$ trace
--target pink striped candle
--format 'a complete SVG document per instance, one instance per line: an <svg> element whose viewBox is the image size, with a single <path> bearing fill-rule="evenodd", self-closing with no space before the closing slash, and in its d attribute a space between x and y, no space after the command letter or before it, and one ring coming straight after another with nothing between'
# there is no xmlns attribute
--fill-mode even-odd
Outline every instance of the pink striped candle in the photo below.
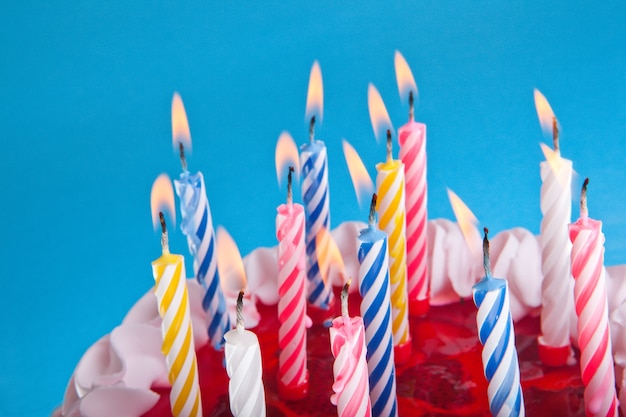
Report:
<svg viewBox="0 0 626 417"><path fill-rule="evenodd" d="M341 302L342 316L334 319L329 330L331 350L335 360L333 367L334 381L332 388L335 393L331 397L331 402L337 406L337 413L339 417L370 417L372 413L369 394L368 371L366 357L365 331L362 317L349 317L348 310L348 292L350 280L345 285L341 294Z"/></svg>
<svg viewBox="0 0 626 417"><path fill-rule="evenodd" d="M277 208L276 227L278 242L278 289L279 293L278 312L280 326L278 335L280 352L279 357L278 380L279 395L285 400L303 399L308 394L308 376L306 350L306 316L305 271L306 265L304 236L305 232L305 224L304 209L302 205L292 203L292 189L291 185L293 168L289 167L287 203L281 205Z"/></svg>
<svg viewBox="0 0 626 417"><path fill-rule="evenodd" d="M419 316L425 314L429 308L429 284L427 266L427 227L426 136L426 125L414 121L414 95L418 91L410 69L402 55L396 50L395 57L395 64L398 87L401 96L405 95L408 90L409 112L409 121L398 130L398 139L400 147L399 158L404 165L405 175L405 185L407 273L407 286L410 316Z"/></svg>
<svg viewBox="0 0 626 417"><path fill-rule="evenodd" d="M611 339L608 322L608 309L605 283L604 256L604 236L601 230L602 223L588 217L586 196L588 179L586 179L582 188L580 218L569 227L570 238L573 244L571 256L572 272L575 281L574 286L575 311L578 317L578 340L581 352L580 358L581 376L585 386L584 399L587 416L618 416L613 357L611 349Z"/></svg>

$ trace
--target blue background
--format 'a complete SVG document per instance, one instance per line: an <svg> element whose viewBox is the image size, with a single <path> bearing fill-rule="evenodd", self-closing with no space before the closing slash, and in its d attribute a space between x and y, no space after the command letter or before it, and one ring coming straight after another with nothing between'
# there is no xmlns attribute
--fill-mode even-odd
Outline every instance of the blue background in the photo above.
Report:
<svg viewBox="0 0 626 417"><path fill-rule="evenodd" d="M562 126L561 147L581 177L590 176L590 215L605 222L607 264L626 263L626 170L626 102L625 9L622 2L587 3L551 0L526 2L452 2L430 1L380 2L213 2L37 1L5 2L0 18L1 65L0 74L2 142L0 188L4 196L0 209L1 228L0 355L0 416L46 416L60 401L74 366L88 346L119 323L128 309L153 283L149 262L160 254L159 238L151 226L149 202L150 184L161 171L177 177L181 166L171 147L170 106L174 90L183 96L191 128L194 152L189 158L190 169L204 171L215 224L226 226L244 254L255 247L274 245L274 207L284 200L285 190L277 187L274 165L274 146L281 130L289 130L299 144L307 140L304 110L309 72L315 58L321 63L325 92L325 115L316 135L328 145L331 195L332 225L348 219L365 219L367 209L358 207L341 150L341 137L354 144L373 176L375 163L384 158L384 144L374 141L367 108L367 85L371 80L380 90L396 128L406 121L407 106L398 99L393 62L394 50L401 50L412 69L420 91L415 118L428 124L429 216L453 218L445 187L452 188L493 232L518 226L539 232L539 163L543 158L538 143L543 140L532 99L534 86L546 95ZM177 230L172 234L171 250L187 254L183 235ZM582 181L575 181L575 196Z"/></svg>

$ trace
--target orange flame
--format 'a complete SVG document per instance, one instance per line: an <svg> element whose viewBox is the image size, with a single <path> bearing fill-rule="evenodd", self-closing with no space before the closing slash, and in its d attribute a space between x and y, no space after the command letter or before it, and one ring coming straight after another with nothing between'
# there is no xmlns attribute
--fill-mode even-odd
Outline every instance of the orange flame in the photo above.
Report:
<svg viewBox="0 0 626 417"><path fill-rule="evenodd" d="M450 202L459 226L466 242L471 251L476 255L480 252L479 248L474 247L473 242L474 238L478 232L476 227L478 220L472 212L462 200L458 196L458 195L448 188L447 191Z"/></svg>
<svg viewBox="0 0 626 417"><path fill-rule="evenodd" d="M172 182L167 174L163 173L156 178L152 186L150 201L153 227L156 231L160 227L159 212L168 213L174 226L176 223L176 218L174 194Z"/></svg>
<svg viewBox="0 0 626 417"><path fill-rule="evenodd" d="M544 135L549 136L553 135L553 120L555 116L553 111L550 105L545 97L539 90L535 88L534 91L534 97L535 105L540 124Z"/></svg>
<svg viewBox="0 0 626 417"><path fill-rule="evenodd" d="M329 273L331 268L336 269L344 281L346 276L344 262L338 247L330 232L324 227L322 227L316 236L316 247L327 247L327 252L321 251L318 252L318 262L320 266L320 273L325 284L326 285L330 285L329 278Z"/></svg>
<svg viewBox="0 0 626 417"><path fill-rule="evenodd" d="M218 225L216 236L216 252L219 276L222 288L236 293L241 290L246 289L247 285L247 281L244 267L240 252L234 240L224 227Z"/></svg>
<svg viewBox="0 0 626 417"><path fill-rule="evenodd" d="M277 141L275 153L275 157L276 171L279 188L286 180L289 165L294 167L295 181L297 183L299 178L300 168L299 151L291 135L284 130L280 135Z"/></svg>
<svg viewBox="0 0 626 417"><path fill-rule="evenodd" d="M358 154L352 145L347 140L343 139L342 142L344 154L346 161L356 194L359 206L362 207L363 201L369 201L374 191L374 184L366 168Z"/></svg>
<svg viewBox="0 0 626 417"><path fill-rule="evenodd" d="M401 53L395 50L394 61L398 89L401 100L408 100L408 96L411 90L416 98L418 92L417 86L410 68L407 62Z"/></svg>
<svg viewBox="0 0 626 417"><path fill-rule="evenodd" d="M381 137L386 138L386 132L388 129L393 131L393 127L384 103L380 94L374 85L371 82L368 86L368 106L373 130L378 142L380 142Z"/></svg>
<svg viewBox="0 0 626 417"><path fill-rule="evenodd" d="M182 143L184 148L187 153L191 153L192 145L190 131L186 113L182 99L176 91L173 96L171 110L172 132L172 141L174 149L177 153L179 144Z"/></svg>
<svg viewBox="0 0 626 417"><path fill-rule="evenodd" d="M324 99L322 75L320 66L317 60L315 60L312 66L310 74L307 98L306 104L305 119L307 123L310 121L311 117L316 116L318 124L321 124L323 117L323 103Z"/></svg>

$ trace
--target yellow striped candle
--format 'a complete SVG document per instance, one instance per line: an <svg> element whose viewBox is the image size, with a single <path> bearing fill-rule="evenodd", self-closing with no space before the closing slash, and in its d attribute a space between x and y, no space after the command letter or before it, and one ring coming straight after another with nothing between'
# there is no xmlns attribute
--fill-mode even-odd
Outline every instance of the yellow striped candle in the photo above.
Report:
<svg viewBox="0 0 626 417"><path fill-rule="evenodd" d="M407 360L411 352L408 318L407 265L406 260L406 225L404 164L400 161L392 159L391 150L391 131L387 132L387 161L376 165L377 170L376 187L379 198L377 210L379 214L378 227L388 234L390 264L389 269L391 296L392 318L392 329L396 363L402 363Z"/></svg>
<svg viewBox="0 0 626 417"><path fill-rule="evenodd" d="M202 417L202 409L197 364L192 328L183 256L169 253L167 232L163 214L158 212L162 230L162 255L152 263L153 274L155 281L155 291L159 313L162 319L161 327L163 336L162 351L166 359L169 374L168 378L171 385L170 398L171 409L173 417ZM165 177L169 183L172 205L174 200L170 178ZM157 183L153 187L153 197Z"/></svg>

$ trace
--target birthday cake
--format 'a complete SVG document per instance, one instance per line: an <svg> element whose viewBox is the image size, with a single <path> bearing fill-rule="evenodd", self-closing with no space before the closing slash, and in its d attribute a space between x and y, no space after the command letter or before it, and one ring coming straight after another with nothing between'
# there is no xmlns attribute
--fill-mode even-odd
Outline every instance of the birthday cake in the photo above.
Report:
<svg viewBox="0 0 626 417"><path fill-rule="evenodd" d="M472 253L457 224L447 220L429 220L428 236L431 307L427 316L410 318L412 353L406 362L396 366L398 412L402 416L490 416L476 322L476 308L471 300L472 287L483 275L481 254ZM161 349L162 338L155 295L150 289L130 310L122 323L88 349L79 362L68 384L63 403L54 413L53 417L100 416L170 416L168 371ZM494 276L506 277L509 285L511 313L515 324L515 338L519 360L526 416L584 416L583 389L578 361L578 350L574 348L576 360L569 366L547 367L539 360L537 342L541 304L541 282L540 247L537 237L525 229L516 228L496 235L491 242L491 263ZM309 392L306 398L296 401L283 401L278 397L277 376L278 360L277 273L275 248L258 248L244 258L249 288L261 317L257 326L251 329L259 338L262 356L267 416L337 416L337 409L331 402L333 375L328 326L315 323L308 331ZM224 365L224 353L213 349L206 334L207 318L201 306L203 289L195 280L189 279L188 286L204 416L229 416L228 377ZM622 387L626 349L626 266L606 267L609 314L617 383ZM342 255L346 275L357 277L356 238L363 223L347 222L335 229L332 234ZM359 315L359 291L352 291L349 304L351 315ZM331 276L337 293L344 276L337 273ZM571 325L571 339L575 345L577 326ZM626 396L620 391L621 404L626 404ZM330 315L340 316L339 309Z"/></svg>

